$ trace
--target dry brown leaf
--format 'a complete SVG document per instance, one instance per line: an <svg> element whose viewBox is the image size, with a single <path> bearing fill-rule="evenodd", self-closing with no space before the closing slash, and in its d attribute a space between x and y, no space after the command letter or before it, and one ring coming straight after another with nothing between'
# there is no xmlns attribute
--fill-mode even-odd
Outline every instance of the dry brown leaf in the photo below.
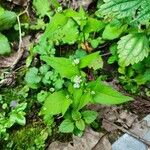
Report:
<svg viewBox="0 0 150 150"><path fill-rule="evenodd" d="M11 66L13 64L17 57L17 53L14 53L9 56L1 57L0 58L0 68L7 68Z"/></svg>
<svg viewBox="0 0 150 150"><path fill-rule="evenodd" d="M27 5L29 1L30 0L8 0L17 5L26 6L27 6Z"/></svg>
<svg viewBox="0 0 150 150"><path fill-rule="evenodd" d="M97 149L102 150L111 150L111 145L107 137L103 136L104 135L103 133L99 133L92 130L93 129L88 128L88 130L87 128L83 136L84 137L79 138L81 137L73 136L73 140L72 144L70 143L66 144L68 143L55 142L51 143L48 149L49 150L99 150Z"/></svg>
<svg viewBox="0 0 150 150"><path fill-rule="evenodd" d="M138 122L138 116L132 113L127 111L128 110L124 110L120 107L111 107L107 109L104 112L103 118L110 121L110 122L120 124L120 126L127 128L127 129L132 127L132 125L136 122ZM106 125L106 126L107 127L103 126L106 130L110 131L112 129L106 128L110 125ZM106 124L104 123L103 123L104 125Z"/></svg>
<svg viewBox="0 0 150 150"><path fill-rule="evenodd" d="M76 9L81 6L86 10L87 10L89 6L93 1L91 0L72 0L72 5L74 9Z"/></svg>
<svg viewBox="0 0 150 150"><path fill-rule="evenodd" d="M150 130L149 126L147 125L147 121L143 120L142 122L137 122L133 124L131 129L130 130L131 132L139 136L139 137L143 137L148 131L149 130Z"/></svg>
<svg viewBox="0 0 150 150"><path fill-rule="evenodd" d="M117 129L115 126L113 126L110 124L104 119L102 122L102 126L106 131L111 132Z"/></svg>
<svg viewBox="0 0 150 150"><path fill-rule="evenodd" d="M81 46L82 49L90 53L91 52L93 51L93 48L91 48L88 42L84 42L86 43L82 43Z"/></svg>
<svg viewBox="0 0 150 150"><path fill-rule="evenodd" d="M17 61L15 60L19 61L19 60L22 56L24 51L22 52L23 51L19 52L15 52L8 56L2 57L0 57L0 68L7 68L12 67L12 65ZM29 47L31 36L25 36L22 40L22 49L27 50Z"/></svg>
<svg viewBox="0 0 150 150"><path fill-rule="evenodd" d="M68 143L64 143L57 141L53 142L52 142L49 147L48 150L64 150L64 148L68 146Z"/></svg>
<svg viewBox="0 0 150 150"><path fill-rule="evenodd" d="M91 150L112 150L112 148L111 144L108 139L107 136L104 136L99 142L96 146L96 147Z"/></svg>

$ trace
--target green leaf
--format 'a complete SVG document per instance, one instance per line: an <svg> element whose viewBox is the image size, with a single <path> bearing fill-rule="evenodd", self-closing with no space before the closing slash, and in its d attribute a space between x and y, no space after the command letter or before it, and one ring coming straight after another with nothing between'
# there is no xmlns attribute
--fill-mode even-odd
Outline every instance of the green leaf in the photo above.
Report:
<svg viewBox="0 0 150 150"><path fill-rule="evenodd" d="M64 11L65 16L71 18L79 25L81 30L82 30L85 25L86 25L87 21L87 16L85 12L82 8L81 6L79 12L75 11L71 9L68 9Z"/></svg>
<svg viewBox="0 0 150 150"><path fill-rule="evenodd" d="M3 10L5 11L0 12L0 31L7 30L9 29L15 24L17 17L16 13L11 11Z"/></svg>
<svg viewBox="0 0 150 150"><path fill-rule="evenodd" d="M8 54L12 51L11 50L7 37L0 33L0 55L3 55Z"/></svg>
<svg viewBox="0 0 150 150"><path fill-rule="evenodd" d="M72 114L72 119L76 121L81 119L81 113L77 111L73 111Z"/></svg>
<svg viewBox="0 0 150 150"><path fill-rule="evenodd" d="M104 28L105 27L105 23L101 21L94 18L89 17L86 24L83 29L83 32L86 33L97 32Z"/></svg>
<svg viewBox="0 0 150 150"><path fill-rule="evenodd" d="M25 116L24 118L25 112L24 111L27 106L27 103L20 103L22 104L18 104L15 109L12 110L10 114L10 119L9 117L10 122L17 123L21 125L25 125L26 121Z"/></svg>
<svg viewBox="0 0 150 150"><path fill-rule="evenodd" d="M73 65L72 61L66 58L60 57L62 58L56 57L52 57L44 56L39 57L41 58L41 60L45 61L45 62L56 70L61 76L62 77L64 77L70 79L74 76L77 75L79 75L79 72L78 67Z"/></svg>
<svg viewBox="0 0 150 150"><path fill-rule="evenodd" d="M47 97L49 94L49 93L43 90L41 91L37 94L37 98L38 102L42 103L43 102L44 102Z"/></svg>
<svg viewBox="0 0 150 150"><path fill-rule="evenodd" d="M93 70L99 70L97 69L103 68L103 61L101 56L100 55L95 59L94 59L88 67L91 68L95 69Z"/></svg>
<svg viewBox="0 0 150 150"><path fill-rule="evenodd" d="M79 119L81 120L77 120L75 123L76 127L80 130L83 131L85 128L85 124L83 119Z"/></svg>
<svg viewBox="0 0 150 150"><path fill-rule="evenodd" d="M134 81L139 85L142 85L149 81L150 81L150 69L148 69L144 72L142 73L144 74L140 74L136 77L135 77Z"/></svg>
<svg viewBox="0 0 150 150"><path fill-rule="evenodd" d="M150 16L150 1L148 0L109 0L104 2L106 3L104 4L100 7L100 9L97 13L97 14L109 16L111 17L114 16L118 18L121 18L130 17L134 19L134 21L138 21L142 23L142 25L144 21L148 21Z"/></svg>
<svg viewBox="0 0 150 150"><path fill-rule="evenodd" d="M95 52L95 53L90 54L80 59L80 63L79 66L80 68L84 68L91 65L94 61L96 59L99 57L99 52Z"/></svg>
<svg viewBox="0 0 150 150"><path fill-rule="evenodd" d="M50 68L47 64L43 64L39 69L40 73L43 75L44 75L48 72Z"/></svg>
<svg viewBox="0 0 150 150"><path fill-rule="evenodd" d="M117 38L126 30L127 26L127 25L120 26L108 24L105 28L102 35L103 39L112 40Z"/></svg>
<svg viewBox="0 0 150 150"><path fill-rule="evenodd" d="M33 7L35 8L36 12L36 13L42 17L48 14L50 10L50 4L49 0L41 0L43 1L39 0L33 0Z"/></svg>
<svg viewBox="0 0 150 150"><path fill-rule="evenodd" d="M45 32L44 33L41 38L41 41L39 42L42 42L48 39L51 40L53 40L53 36L54 36L58 29L61 30L63 26L67 23L68 19L65 15L57 13L51 18L51 21L48 25Z"/></svg>
<svg viewBox="0 0 150 150"><path fill-rule="evenodd" d="M46 99L43 106L41 112L43 113L41 114L50 115L56 115L62 113L64 115L67 110L69 107L72 101L71 100L66 98L66 94L62 91L60 91L49 95Z"/></svg>
<svg viewBox="0 0 150 150"><path fill-rule="evenodd" d="M58 0L51 0L51 3L57 10L60 6L60 2L59 4Z"/></svg>
<svg viewBox="0 0 150 150"><path fill-rule="evenodd" d="M26 124L26 120L24 116L22 114L18 113L15 113L10 116L10 120L12 120L16 123L20 125L25 125Z"/></svg>
<svg viewBox="0 0 150 150"><path fill-rule="evenodd" d="M29 87L34 88L32 89L36 89L37 88L39 83L41 80L41 78L38 74L38 69L35 67L33 67L29 69L26 74L25 79L25 80Z"/></svg>
<svg viewBox="0 0 150 150"><path fill-rule="evenodd" d="M83 112L82 113L83 118L87 124L90 124L97 118L98 114L97 112L88 110Z"/></svg>
<svg viewBox="0 0 150 150"><path fill-rule="evenodd" d="M148 56L150 50L149 47L149 41L147 37L143 34L142 33L139 33L135 34L129 34L121 38L119 42L118 41L118 45L117 49L118 47L119 61L119 65L122 66L127 66L131 64L134 65L132 64L138 63L138 62L143 60L144 58Z"/></svg>
<svg viewBox="0 0 150 150"><path fill-rule="evenodd" d="M59 127L59 131L63 133L72 133L74 129L74 123L70 120L69 119L65 119L60 125Z"/></svg>
<svg viewBox="0 0 150 150"><path fill-rule="evenodd" d="M114 89L112 87L105 84L98 79L95 81L93 81L89 83L89 89L90 87L92 91L96 93L93 96L93 102L96 103L104 104L108 105L119 104L130 101L130 100L134 100L131 97L125 96L121 94L121 93Z"/></svg>
<svg viewBox="0 0 150 150"><path fill-rule="evenodd" d="M74 20L65 16L64 14L60 14L58 13L53 16L55 17L52 17L51 21L48 25L45 32L42 37L41 39L41 43L42 42L48 39L49 40L56 42L61 42L65 43L72 44L77 41L79 35L78 26Z"/></svg>
<svg viewBox="0 0 150 150"><path fill-rule="evenodd" d="M72 87L73 91L72 95L73 93L73 103L72 104L74 109L77 109L81 99L83 93L83 89L82 88L76 89Z"/></svg>
<svg viewBox="0 0 150 150"><path fill-rule="evenodd" d="M59 30L59 33L57 29L56 31L56 35L54 32L54 39L59 40L61 41L62 39L63 43L65 43L72 44L76 42L78 38L79 33L78 28L78 27L72 19L69 19L65 25Z"/></svg>
<svg viewBox="0 0 150 150"><path fill-rule="evenodd" d="M83 108L85 106L90 102L92 101L92 96L90 92L85 92L87 93L84 93L78 101L79 101L79 102L77 110L79 110Z"/></svg>
<svg viewBox="0 0 150 150"><path fill-rule="evenodd" d="M111 15L111 16L113 15L119 18L121 18L131 16L135 14L136 9L138 9L138 8L144 0L107 0L100 8L99 12L103 14L104 15Z"/></svg>

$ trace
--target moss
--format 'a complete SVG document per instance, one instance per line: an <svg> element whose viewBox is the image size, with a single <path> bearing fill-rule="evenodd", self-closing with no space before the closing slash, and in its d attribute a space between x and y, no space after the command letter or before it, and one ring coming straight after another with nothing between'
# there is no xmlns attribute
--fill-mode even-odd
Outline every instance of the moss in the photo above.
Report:
<svg viewBox="0 0 150 150"><path fill-rule="evenodd" d="M46 129L44 129L43 125L37 124L35 125L27 125L26 127L20 128L22 129L15 131L14 129L14 131L10 136L11 141L10 142L9 144L13 143L12 144L11 150L40 150L44 149L45 145L44 143L48 136L48 133Z"/></svg>

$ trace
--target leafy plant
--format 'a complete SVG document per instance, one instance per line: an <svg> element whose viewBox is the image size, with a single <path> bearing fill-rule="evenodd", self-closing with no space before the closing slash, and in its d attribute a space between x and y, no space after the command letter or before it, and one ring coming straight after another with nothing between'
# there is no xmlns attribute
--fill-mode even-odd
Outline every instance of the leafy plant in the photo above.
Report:
<svg viewBox="0 0 150 150"><path fill-rule="evenodd" d="M109 1L103 1L106 2L102 5L100 7L96 14L100 16L100 15L104 15L107 19L111 20L114 24L110 23L105 27L105 29L103 33L103 38L109 40L111 40L115 38L119 38L123 33L127 35L124 36L124 34L121 38L118 43L118 48L119 64L121 67L125 67L131 64L132 65L141 61L146 57L148 56L149 52L149 42L148 37L149 33L145 31L148 31L149 26L147 23L149 20L150 13L149 12L150 8L149 5L149 1L145 0L111 0L113 1L107 0ZM143 26L141 25L145 25L145 28L143 29L139 26ZM119 25L118 22L122 22Z"/></svg>
<svg viewBox="0 0 150 150"><path fill-rule="evenodd" d="M136 34L129 34L126 36L122 37L120 41L118 43L118 48L119 60L119 64L122 66L128 66L129 64L133 64L132 65L139 62L140 61L141 61L146 57L148 56L149 52L149 42L147 37L143 34L138 33Z"/></svg>
<svg viewBox="0 0 150 150"><path fill-rule="evenodd" d="M141 21L149 20L150 15L149 11L150 9L149 4L150 4L148 0L109 0L104 2L106 3L101 6L99 11L104 15L112 15L110 16L114 15L114 17L116 17L120 19L121 18L129 17L133 17L134 20L142 22Z"/></svg>
<svg viewBox="0 0 150 150"><path fill-rule="evenodd" d="M0 33L0 55L8 54L12 51L11 50L7 37Z"/></svg>
<svg viewBox="0 0 150 150"><path fill-rule="evenodd" d="M15 12L4 10L0 5L0 31L7 30L9 29L15 24L17 16L16 16ZM6 36L1 33L0 34L0 55L5 55L10 53L11 51L10 45L8 40Z"/></svg>
<svg viewBox="0 0 150 150"><path fill-rule="evenodd" d="M64 58L51 57L45 56L41 56L41 60L45 61L46 63L55 69L59 73L62 78L64 78L69 79L65 82L67 82L68 88L66 87L57 92L52 93L54 94L49 93L49 96L46 97L40 114L44 114L45 116L49 116L49 119L56 115L58 115L62 114L62 115L65 119L61 124L59 130L62 132L74 132L74 134L76 130L83 131L85 128L85 124L89 124L93 122L96 118L97 117L97 113L89 110L90 111L84 111L86 105L90 104L91 103L96 103L112 105L113 104L119 104L131 100L131 98L126 96L124 96L120 93L108 86L103 83L98 79L95 81L88 82L86 78L86 74L82 71L82 68L88 67L91 63L92 61L96 60L97 57L99 57L98 52L96 52L89 55L83 57L77 61L71 61L70 59ZM78 63L73 63L76 62Z"/></svg>
<svg viewBox="0 0 150 150"><path fill-rule="evenodd" d="M10 112L7 117L6 114L3 112L0 113L0 137L3 139L7 140L9 135L7 132L7 129L11 127L16 123L20 125L25 125L26 121L25 117L25 113L24 111L27 105L27 103L23 103L19 104L14 103L14 104L13 106L13 101L11 107L13 108L11 112ZM5 103L2 105L3 109L5 109L9 106Z"/></svg>

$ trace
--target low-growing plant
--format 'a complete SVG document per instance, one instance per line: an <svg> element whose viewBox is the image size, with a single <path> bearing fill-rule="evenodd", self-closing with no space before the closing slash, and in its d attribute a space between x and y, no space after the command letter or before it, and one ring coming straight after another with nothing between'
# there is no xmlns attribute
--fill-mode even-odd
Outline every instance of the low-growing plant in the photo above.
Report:
<svg viewBox="0 0 150 150"><path fill-rule="evenodd" d="M95 53L90 54L79 59L71 60L66 58L58 57L41 56L41 60L45 61L45 62L53 68L59 73L61 77L65 79L64 87L60 90L53 93L47 93L46 98L44 94L44 96L45 100L41 111L41 114L45 115L47 119L49 119L57 115L61 114L64 119L62 123L60 124L59 129L62 132L72 132L76 133L78 131L84 131L86 123L87 124L91 124L97 117L97 113L94 111L90 110L86 110L86 106L90 104L104 104L108 105L119 104L131 100L132 98L123 95L109 86L103 83L99 78L93 81L88 81L86 74L83 70L85 67L94 68L97 60L99 56L99 52L95 52Z"/></svg>
<svg viewBox="0 0 150 150"><path fill-rule="evenodd" d="M101 38L93 36L94 33L100 34L100 30L101 30L105 27L105 23L95 18L89 17L83 9L84 8L80 8L79 12L69 9L65 10L60 13L56 13L52 18L45 31L41 37L38 44L33 48L34 53L39 53L42 64L41 68L30 67L25 77L26 82L29 87L33 89L42 89L37 95L37 99L40 104L41 102L42 108L39 114L44 116L44 121L49 127L54 124L55 118L60 118L61 122L59 127L59 131L64 133L68 133L72 132L75 134L81 134L84 130L86 126L90 124L96 119L98 114L95 111L86 109L86 106L93 104L101 104L110 105L119 104L133 99L123 95L111 87L105 84L98 78L94 80L89 80L87 75L86 68L93 70L97 70L103 67L103 63L102 58L99 51L89 54L85 53L80 49L84 49L90 52L104 42ZM75 55L67 58L61 56L57 57L57 51L56 46L64 45L65 44L72 45L76 44L77 51ZM92 47L90 48L87 43L91 43ZM47 64L43 64L44 61Z"/></svg>

